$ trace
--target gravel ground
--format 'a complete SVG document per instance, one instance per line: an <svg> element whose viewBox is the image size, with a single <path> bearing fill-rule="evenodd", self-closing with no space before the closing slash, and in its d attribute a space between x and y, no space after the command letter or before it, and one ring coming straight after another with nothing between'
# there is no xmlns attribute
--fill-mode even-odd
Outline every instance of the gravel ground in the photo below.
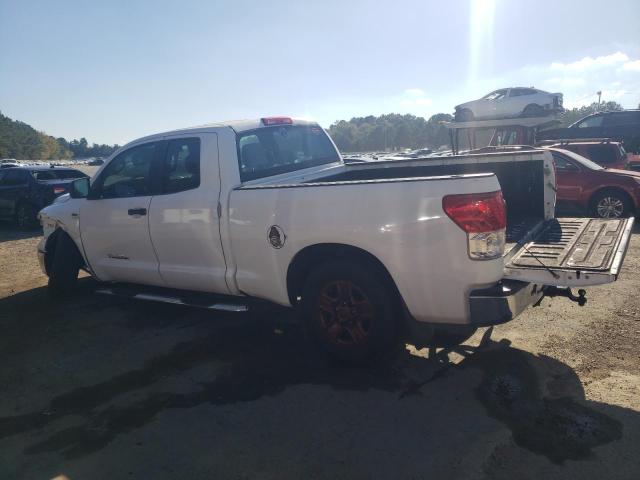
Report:
<svg viewBox="0 0 640 480"><path fill-rule="evenodd" d="M34 250L39 238L14 232L8 224L0 226L0 479L47 479L62 475L70 479L159 478L274 478L403 478L640 479L640 348L636 340L640 333L640 235L635 234L619 282L588 290L588 306L580 307L563 298L547 299L508 324L479 332L462 348L427 360L425 352L409 348L389 364L369 369L336 369L316 360L287 314L225 315L93 295L91 279L83 278L79 295L65 302L53 302L46 296L46 279L39 270ZM277 329L260 327L276 319Z"/></svg>

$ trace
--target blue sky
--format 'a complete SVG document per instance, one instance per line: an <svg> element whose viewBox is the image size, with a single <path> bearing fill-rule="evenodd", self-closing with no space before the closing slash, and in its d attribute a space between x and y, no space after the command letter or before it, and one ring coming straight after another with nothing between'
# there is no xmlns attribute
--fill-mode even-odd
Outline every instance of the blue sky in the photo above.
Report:
<svg viewBox="0 0 640 480"><path fill-rule="evenodd" d="M584 105L596 99L595 91L603 90L603 100L614 100L635 109L640 101L640 0L587 0L575 1L461 0L370 2L352 0L296 1L273 0L251 1L64 1L0 0L0 111L49 134L70 139L85 136L90 142L122 144L145 134L220 120L284 114L315 119L326 127L339 118L396 112L428 116L440 112L452 112L455 105L504 86L523 85L563 92L566 106Z"/></svg>

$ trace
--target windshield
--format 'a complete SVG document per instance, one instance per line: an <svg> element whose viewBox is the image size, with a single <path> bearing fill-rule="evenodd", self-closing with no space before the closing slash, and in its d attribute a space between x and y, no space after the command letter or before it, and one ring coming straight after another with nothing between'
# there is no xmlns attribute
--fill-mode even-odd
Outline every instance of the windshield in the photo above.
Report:
<svg viewBox="0 0 640 480"><path fill-rule="evenodd" d="M595 170L602 170L603 167L587 158L568 150L560 149L554 149L559 152L560 152L570 158L577 163L590 169Z"/></svg>
<svg viewBox="0 0 640 480"><path fill-rule="evenodd" d="M322 128L317 125L280 125L282 126L267 127L240 133L237 137L237 145L241 180L244 181L271 176L319 165L332 163L339 160L339 156L332 143Z"/></svg>

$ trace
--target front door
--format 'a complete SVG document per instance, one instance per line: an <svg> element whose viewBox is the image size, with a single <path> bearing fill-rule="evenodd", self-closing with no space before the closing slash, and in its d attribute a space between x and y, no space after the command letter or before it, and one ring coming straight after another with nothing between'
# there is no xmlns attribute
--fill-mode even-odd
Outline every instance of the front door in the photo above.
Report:
<svg viewBox="0 0 640 480"><path fill-rule="evenodd" d="M161 142L152 142L134 146L117 155L103 170L93 183L88 197L79 210L79 222L82 241L90 266L99 279L105 281L115 281L164 286L164 283L159 273L158 262L149 234L149 208L158 179L154 178Z"/></svg>

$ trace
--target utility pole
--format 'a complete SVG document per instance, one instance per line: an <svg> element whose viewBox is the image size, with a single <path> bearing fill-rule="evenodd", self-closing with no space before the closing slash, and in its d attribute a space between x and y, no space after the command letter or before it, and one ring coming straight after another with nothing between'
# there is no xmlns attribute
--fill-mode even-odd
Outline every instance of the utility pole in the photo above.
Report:
<svg viewBox="0 0 640 480"><path fill-rule="evenodd" d="M596 92L598 96L598 104L597 111L601 110L600 109L601 97L602 91L597 91L599 92Z"/></svg>

